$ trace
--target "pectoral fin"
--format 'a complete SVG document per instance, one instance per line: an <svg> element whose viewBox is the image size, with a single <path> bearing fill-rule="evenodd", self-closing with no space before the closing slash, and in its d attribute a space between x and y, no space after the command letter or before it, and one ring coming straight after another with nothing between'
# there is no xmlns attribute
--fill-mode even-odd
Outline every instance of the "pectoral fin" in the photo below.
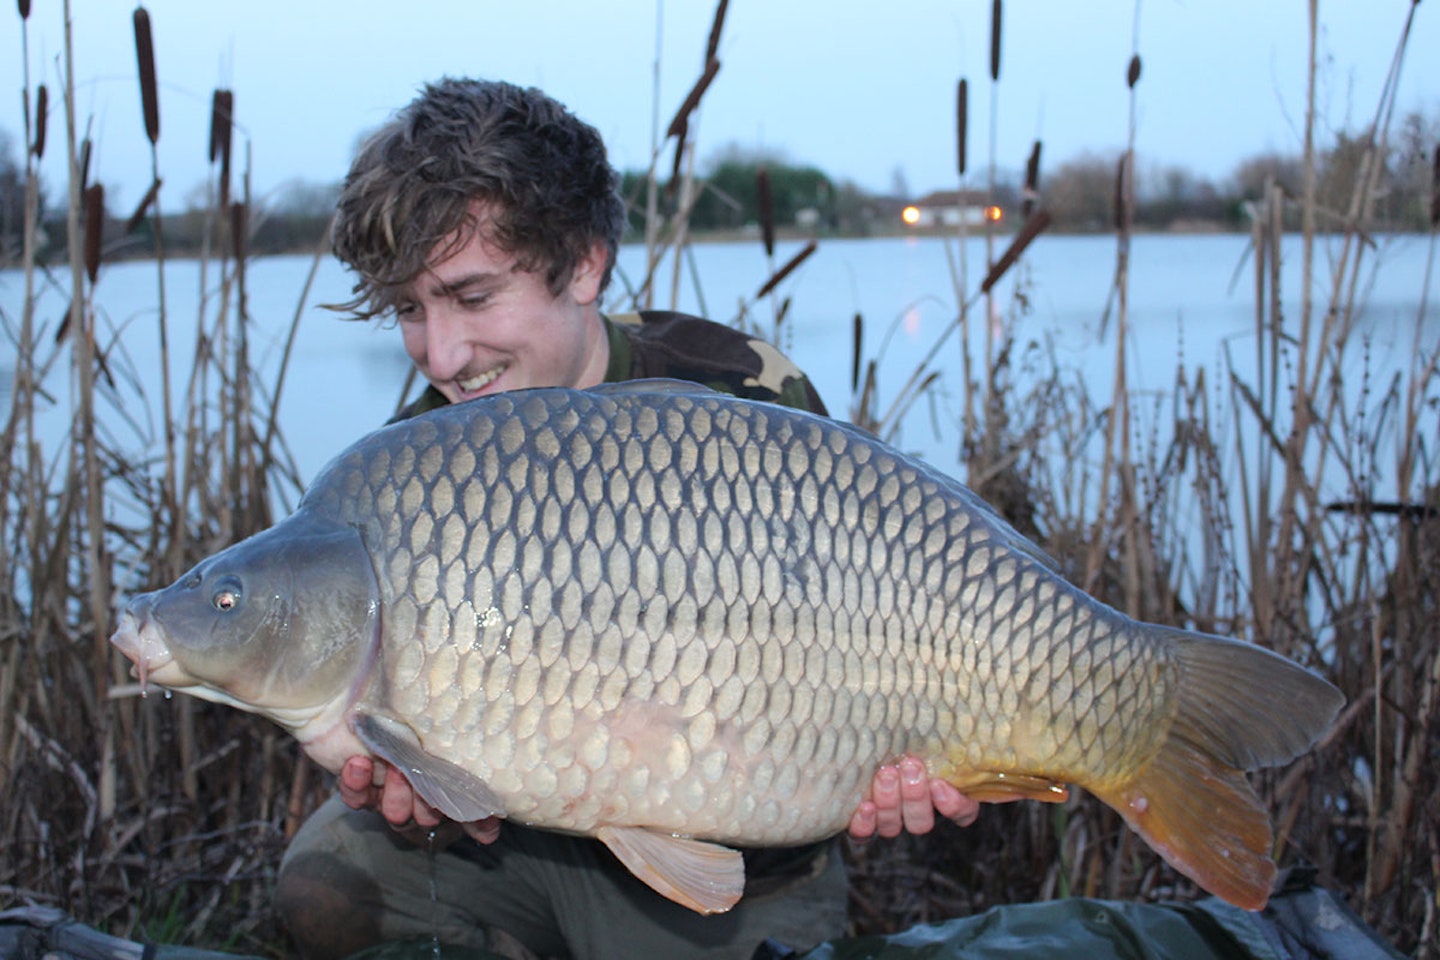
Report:
<svg viewBox="0 0 1440 960"><path fill-rule="evenodd" d="M382 715L360 714L354 718L353 728L360 740L378 756L397 768L422 798L451 819L463 823L505 814L504 804L483 781L458 765L426 752L412 729L401 720Z"/></svg>
<svg viewBox="0 0 1440 960"><path fill-rule="evenodd" d="M606 826L595 834L635 876L669 899L702 914L713 914L728 911L741 897L745 882L743 857L738 851L714 843L678 837L646 828Z"/></svg>

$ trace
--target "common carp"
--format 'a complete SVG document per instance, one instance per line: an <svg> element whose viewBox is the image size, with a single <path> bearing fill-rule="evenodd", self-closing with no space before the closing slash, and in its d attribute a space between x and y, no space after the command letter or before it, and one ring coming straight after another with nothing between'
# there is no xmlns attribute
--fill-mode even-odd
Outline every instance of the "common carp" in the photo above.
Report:
<svg viewBox="0 0 1440 960"><path fill-rule="evenodd" d="M664 895L703 913L728 910L744 891L741 846L798 845L844 829L876 767L908 752L973 798L1063 800L1071 783L1105 800L1169 862L1205 889L1246 909L1265 904L1274 874L1269 818L1242 771L1292 760L1324 734L1343 702L1337 689L1297 664L1251 644L1136 622L1063 581L1047 558L958 481L842 422L671 381L639 381L584 390L535 389L476 399L377 430L343 452L321 472L287 520L200 563L170 587L132 599L113 638L142 680L262 714L285 726L319 764L335 772L349 755L370 754L391 762L429 803L459 822L497 815L542 828L599 837L631 871Z"/></svg>

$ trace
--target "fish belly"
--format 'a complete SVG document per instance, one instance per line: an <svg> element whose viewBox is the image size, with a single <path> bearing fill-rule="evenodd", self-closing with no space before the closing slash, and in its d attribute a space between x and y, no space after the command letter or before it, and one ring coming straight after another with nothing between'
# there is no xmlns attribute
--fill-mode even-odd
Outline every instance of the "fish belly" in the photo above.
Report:
<svg viewBox="0 0 1440 960"><path fill-rule="evenodd" d="M1133 734L1163 712L1167 689L1133 682L1134 645L1109 617L1050 572L966 488L843 424L765 406L691 395L636 401L563 393L489 404L483 417L459 407L414 425L399 442L354 454L335 505L376 545L385 604L385 709L411 721L427 750L468 769L504 799L507 815L534 824L584 832L606 823L638 824L744 844L791 843L833 834L849 820L876 765L911 751L953 780L1004 769L1064 777L1093 756L1143 756L1156 738Z"/></svg>

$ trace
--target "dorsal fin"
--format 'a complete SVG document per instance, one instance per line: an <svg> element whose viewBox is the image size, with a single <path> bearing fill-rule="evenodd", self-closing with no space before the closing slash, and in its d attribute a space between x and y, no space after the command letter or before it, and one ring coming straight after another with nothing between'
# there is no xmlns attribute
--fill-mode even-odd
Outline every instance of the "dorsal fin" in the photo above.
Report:
<svg viewBox="0 0 1440 960"><path fill-rule="evenodd" d="M695 382L669 378L648 378L618 382L607 382L588 388L590 392L610 397L655 394L677 394L703 396L719 396L720 392Z"/></svg>

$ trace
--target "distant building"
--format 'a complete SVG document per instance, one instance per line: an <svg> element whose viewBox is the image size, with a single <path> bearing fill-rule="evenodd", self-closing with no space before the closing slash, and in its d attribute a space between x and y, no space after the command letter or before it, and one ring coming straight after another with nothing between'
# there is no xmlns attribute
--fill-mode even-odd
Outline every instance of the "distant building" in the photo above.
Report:
<svg viewBox="0 0 1440 960"><path fill-rule="evenodd" d="M948 190L932 192L905 207L901 214L903 221L909 226L916 228L957 227L963 222L967 225L980 226L987 220L998 221L1003 215L1000 208L989 203L988 195L979 191Z"/></svg>

